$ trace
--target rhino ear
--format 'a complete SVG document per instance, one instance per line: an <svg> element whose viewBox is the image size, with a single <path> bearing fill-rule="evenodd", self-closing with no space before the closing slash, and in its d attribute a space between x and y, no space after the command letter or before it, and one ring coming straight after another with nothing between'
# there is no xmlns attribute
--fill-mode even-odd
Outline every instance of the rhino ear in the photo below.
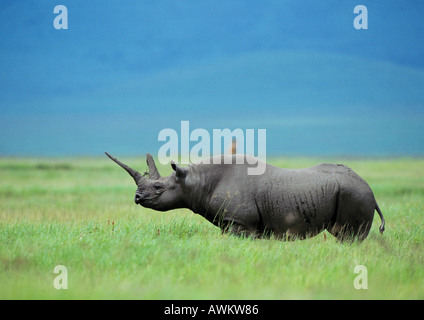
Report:
<svg viewBox="0 0 424 320"><path fill-rule="evenodd" d="M177 164L173 161L171 159L171 165L172 169L176 172L176 177L181 178L185 177L187 172L184 168L182 168Z"/></svg>

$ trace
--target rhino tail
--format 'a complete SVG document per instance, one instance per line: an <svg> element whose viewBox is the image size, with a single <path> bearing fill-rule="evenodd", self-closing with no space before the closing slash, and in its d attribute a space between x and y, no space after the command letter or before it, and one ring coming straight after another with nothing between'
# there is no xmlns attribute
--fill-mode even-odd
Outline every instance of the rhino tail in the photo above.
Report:
<svg viewBox="0 0 424 320"><path fill-rule="evenodd" d="M379 215L381 220L381 224L379 228L380 233L381 233L382 235L385 230L385 220L381 211L377 203L376 204L376 208L375 208Z"/></svg>

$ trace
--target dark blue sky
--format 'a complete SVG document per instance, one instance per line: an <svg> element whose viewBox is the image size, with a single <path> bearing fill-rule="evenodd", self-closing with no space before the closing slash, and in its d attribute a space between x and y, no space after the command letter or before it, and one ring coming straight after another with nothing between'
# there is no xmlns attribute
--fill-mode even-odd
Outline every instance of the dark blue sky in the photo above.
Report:
<svg viewBox="0 0 424 320"><path fill-rule="evenodd" d="M161 129L171 127L178 129L181 120L190 120L193 128L267 128L268 151L277 154L422 154L423 134L421 128L424 106L424 1L414 1L272 1L233 0L221 1L61 1L17 1L7 0L0 3L0 155L39 155L98 154L105 149L130 154L158 151L157 135ZM354 30L353 25L353 7L362 3L368 7L368 30ZM58 3L68 7L68 30L55 30L53 9Z"/></svg>

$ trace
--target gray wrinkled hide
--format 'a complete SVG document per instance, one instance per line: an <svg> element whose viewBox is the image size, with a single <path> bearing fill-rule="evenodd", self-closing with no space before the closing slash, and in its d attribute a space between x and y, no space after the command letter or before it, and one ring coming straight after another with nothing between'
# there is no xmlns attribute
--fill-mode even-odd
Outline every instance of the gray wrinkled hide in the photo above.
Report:
<svg viewBox="0 0 424 320"><path fill-rule="evenodd" d="M161 211L165 211L177 208L187 208L202 216L225 232L255 236L267 236L272 235L284 239L302 238L313 236L326 229L340 240L347 240L357 237L362 240L366 238L371 227L375 209L383 220L379 232L384 232L384 219L368 184L347 166L336 164L321 164L307 169L283 169L267 164L265 173L261 175L247 175L248 162L244 159L244 164L236 164L234 157L249 157L238 155L222 155L221 164L200 164L181 167L172 162L174 173L168 177L161 177L157 171L152 157L148 155L149 170L153 171L154 179L148 178L135 179L138 186L135 202L145 207ZM224 157L233 157L232 164L224 164ZM122 166L119 161L108 155L113 160Z"/></svg>

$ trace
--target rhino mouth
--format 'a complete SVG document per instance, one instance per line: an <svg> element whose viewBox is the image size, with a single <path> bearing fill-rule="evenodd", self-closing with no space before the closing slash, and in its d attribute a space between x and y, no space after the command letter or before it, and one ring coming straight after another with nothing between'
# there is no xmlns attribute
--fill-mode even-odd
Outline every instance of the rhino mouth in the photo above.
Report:
<svg viewBox="0 0 424 320"><path fill-rule="evenodd" d="M158 196L154 195L153 195L149 193L142 193L136 192L134 199L134 203L143 205L142 204L154 199Z"/></svg>
<svg viewBox="0 0 424 320"><path fill-rule="evenodd" d="M141 193L136 193L134 199L135 204L138 204L136 205L143 203L146 199L146 197Z"/></svg>

